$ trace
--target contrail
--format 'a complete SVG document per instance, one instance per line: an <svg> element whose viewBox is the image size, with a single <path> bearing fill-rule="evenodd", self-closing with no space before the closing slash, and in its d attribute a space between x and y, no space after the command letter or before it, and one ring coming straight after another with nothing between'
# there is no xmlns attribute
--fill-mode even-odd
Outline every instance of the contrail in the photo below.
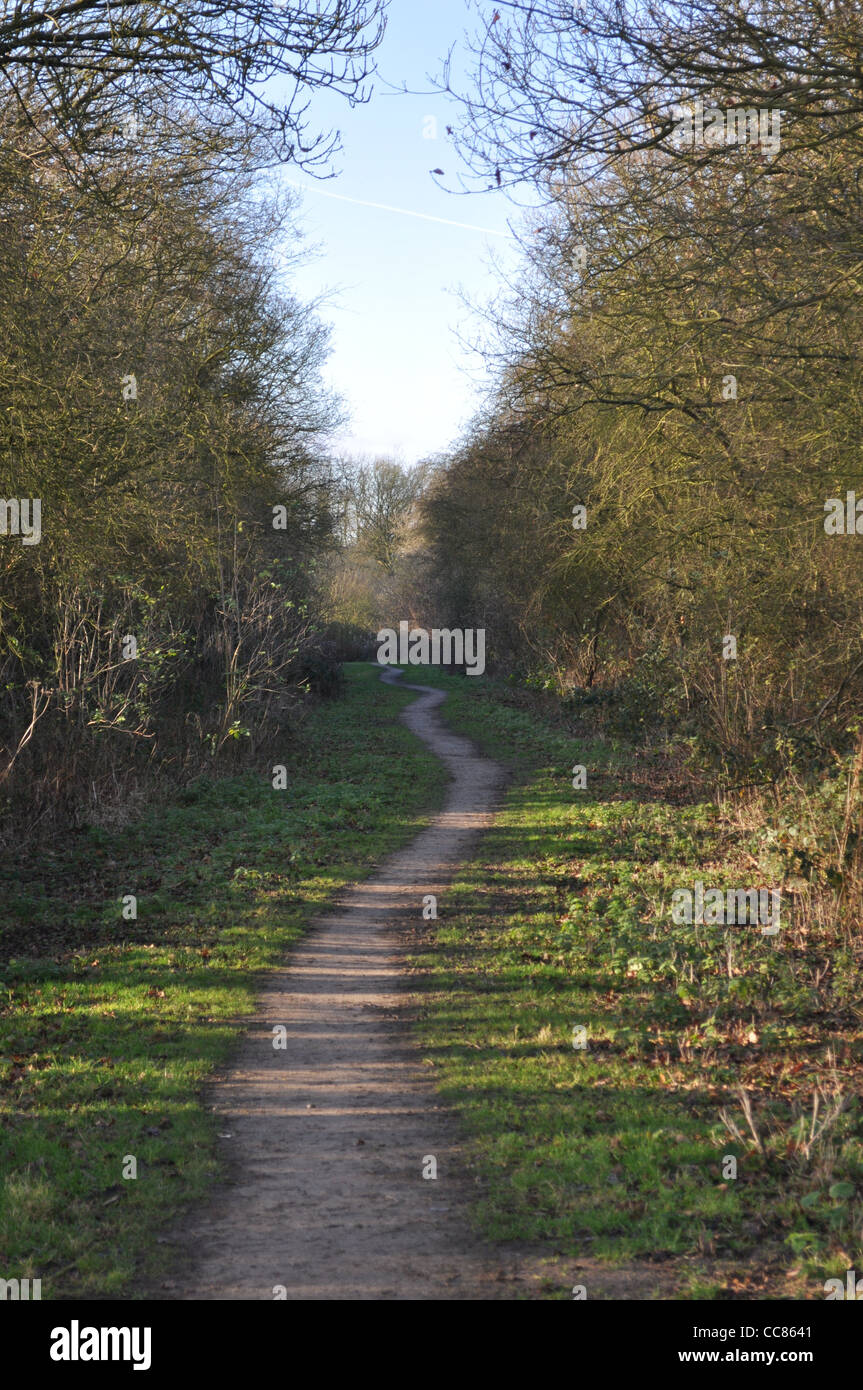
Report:
<svg viewBox="0 0 863 1390"><path fill-rule="evenodd" d="M342 201L430 221L468 230L472 230L513 240L516 239L509 233L419 212L371 201L359 199L302 184L290 179L284 181L305 192L314 192L320 195Z"/></svg>

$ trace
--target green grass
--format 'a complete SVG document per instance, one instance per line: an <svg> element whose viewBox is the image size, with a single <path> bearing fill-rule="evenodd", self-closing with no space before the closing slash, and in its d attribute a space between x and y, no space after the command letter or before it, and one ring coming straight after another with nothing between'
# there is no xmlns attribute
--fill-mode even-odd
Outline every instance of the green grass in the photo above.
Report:
<svg viewBox="0 0 863 1390"><path fill-rule="evenodd" d="M483 1193L476 1212L479 1227L493 1239L538 1241L562 1255L588 1255L612 1265L637 1259L678 1261L682 1297L819 1293L825 1275L863 1266L863 1133L858 1102L863 1061L858 956L840 929L818 933L784 922L777 938L762 936L757 927L674 926L670 916L671 892L702 879L710 887L778 886L762 829L738 830L707 801L687 801L662 758L614 741L586 741L524 706L524 699L486 680L421 672L413 678L448 689L447 720L515 774L497 822L440 906L434 945L419 961L429 973L420 1036L444 1097L462 1113ZM841 1092L851 1103L805 1156L815 1085ZM571 770L577 762L587 767L587 790L573 790ZM739 1085L751 1100L757 1145L743 1115ZM724 1156L737 1160L737 1178L723 1178ZM721 1121L724 1108L741 1133L735 1137Z"/></svg>
<svg viewBox="0 0 863 1390"><path fill-rule="evenodd" d="M119 832L90 827L32 865L7 866L2 872L3 912L0 929L0 1278L42 1278L42 1298L129 1296L134 1280L154 1274L163 1256L154 1236L180 1206L202 1195L217 1173L215 1121L200 1102L201 1086L216 1065L225 1061L242 1019L252 1013L261 973L274 966L343 884L368 875L380 859L413 836L442 796L446 777L439 764L396 720L396 711L415 697L381 685L376 668L350 666L347 698L314 708L299 731L261 760L261 773L198 782ZM269 764L288 766L288 789L273 790ZM137 896L137 921L123 920L123 897ZM137 1161L137 1178L123 1177L129 1154Z"/></svg>
<svg viewBox="0 0 863 1390"><path fill-rule="evenodd" d="M511 768L514 777L497 821L440 905L435 939L421 961L429 973L420 1031L443 1095L463 1116L482 1190L475 1219L488 1235L615 1264L646 1259L673 1263L681 1297L819 1293L824 1276L863 1266L863 1151L859 1110L853 1100L806 1156L813 1085L853 1096L863 1073L858 948L842 930L786 924L775 940L748 928L676 927L670 922L670 893L701 878L711 886L776 885L778 869L762 827L741 831L705 801L687 800L662 757L613 741L587 741L488 680L409 672L408 677L447 688L446 719ZM197 782L122 830L88 829L36 862L4 869L0 961L0 1278L41 1278L44 1298L130 1296L162 1263L156 1233L217 1176L215 1121L200 1102L202 1082L225 1060L261 980L338 890L413 836L444 793L443 770L393 717L414 695L381 685L374 667L350 667L347 699L315 708L255 774ZM290 771L287 791L272 790L268 765L282 761ZM742 1114L739 1085L751 1099L760 1152ZM138 920L123 921L123 896L138 896ZM570 786L575 762L588 768L587 790ZM723 1179L723 1156L737 1157L738 1178ZM136 1158L138 1178L123 1178L126 1155ZM722 1108L741 1130L735 1139L722 1124Z"/></svg>

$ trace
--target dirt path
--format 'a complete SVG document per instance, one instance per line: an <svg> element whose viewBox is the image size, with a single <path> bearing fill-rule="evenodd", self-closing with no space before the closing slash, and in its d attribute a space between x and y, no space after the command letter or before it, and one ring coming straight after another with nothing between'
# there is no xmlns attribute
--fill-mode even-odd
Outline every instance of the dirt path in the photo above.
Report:
<svg viewBox="0 0 863 1390"><path fill-rule="evenodd" d="M289 964L271 976L257 1021L244 1039L233 1067L211 1092L233 1178L176 1233L177 1247L189 1253L186 1274L161 1297L197 1299L273 1299L279 1285L290 1299L481 1299L515 1297L514 1270L501 1250L493 1251L469 1235L465 1215L471 1181L460 1160L457 1126L438 1098L410 1034L404 963L409 929L421 925L422 896L434 892L445 915L445 887L480 829L488 824L503 771L443 726L435 712L446 696L440 690L410 685L422 695L401 715L405 722L445 763L453 778L443 812L403 850L389 858L374 877L350 890L291 953ZM273 1048L273 1025L287 1028L287 1049ZM423 1163L431 1155L437 1162L437 1179L423 1179ZM392 683L400 673L387 670L382 678Z"/></svg>

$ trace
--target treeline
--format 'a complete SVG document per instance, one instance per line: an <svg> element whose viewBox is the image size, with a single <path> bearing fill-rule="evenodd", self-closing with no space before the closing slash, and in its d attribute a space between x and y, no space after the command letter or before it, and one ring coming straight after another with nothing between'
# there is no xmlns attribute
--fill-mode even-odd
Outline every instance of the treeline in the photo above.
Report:
<svg viewBox="0 0 863 1390"><path fill-rule="evenodd" d="M427 615L427 598L434 578L428 572L428 556L422 524L422 499L434 472L431 462L408 466L398 460L381 456L371 459L342 459L337 471L339 504L338 517L338 549L329 556L324 570L327 615L331 618L330 631L345 659L374 659L377 649L375 633L395 619L423 620Z"/></svg>
<svg viewBox="0 0 863 1390"><path fill-rule="evenodd" d="M861 11L847 1L791 0L745 8L729 0L687 0L630 9L600 0L578 5L500 5L482 40L461 134L462 150L483 183L532 181L537 206L524 216L522 266L494 310L488 349L498 372L494 400L430 491L425 516L439 588L431 605L437 622L486 627L491 658L544 684L617 703L633 726L659 721L691 732L728 772L771 775L791 758L821 763L849 745L863 713L863 534L842 534L833 516L863 513L861 358L863 244Z"/></svg>
<svg viewBox="0 0 863 1390"><path fill-rule="evenodd" d="M119 3L106 27L103 5L50 5L38 16L15 12L0 19L0 495L0 837L8 843L122 807L145 779L167 770L174 781L215 755L249 747L313 687L332 688L336 672L321 634L318 565L336 539L339 497L325 447L339 410L319 381L327 334L313 312L291 294L284 267L301 251L289 205L265 175L276 159L311 165L332 153L332 141L307 130L303 91L326 85L360 100L377 31L378 4L280 8L200 1L166 24L152 7ZM251 96L252 83L283 74L291 79L282 103Z"/></svg>

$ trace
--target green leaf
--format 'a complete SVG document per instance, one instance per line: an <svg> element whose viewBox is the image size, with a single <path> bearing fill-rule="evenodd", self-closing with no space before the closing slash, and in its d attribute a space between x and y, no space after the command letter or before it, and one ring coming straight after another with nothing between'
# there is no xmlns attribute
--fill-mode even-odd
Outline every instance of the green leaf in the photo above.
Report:
<svg viewBox="0 0 863 1390"><path fill-rule="evenodd" d="M856 1190L855 1185L848 1181L840 1181L831 1185L829 1189L829 1194L831 1198L837 1201L843 1201L848 1200L854 1197Z"/></svg>

